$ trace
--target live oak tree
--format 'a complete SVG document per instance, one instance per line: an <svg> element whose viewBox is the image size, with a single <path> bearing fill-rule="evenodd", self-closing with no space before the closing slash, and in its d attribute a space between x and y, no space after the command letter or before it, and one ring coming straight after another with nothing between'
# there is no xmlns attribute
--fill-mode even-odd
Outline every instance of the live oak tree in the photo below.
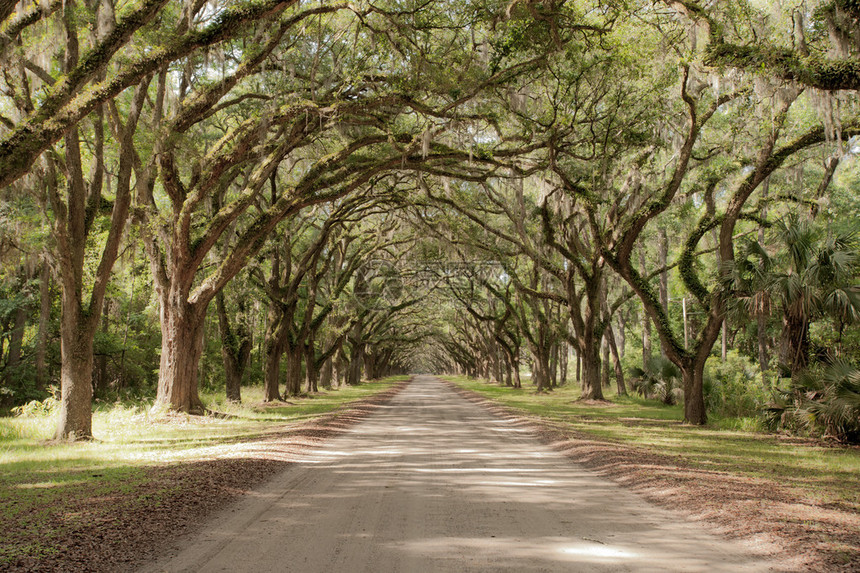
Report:
<svg viewBox="0 0 860 573"><path fill-rule="evenodd" d="M86 125L70 124L44 145L50 146L62 137L62 145L49 148L31 174L15 183L41 201L54 241L53 257L58 270L62 290L61 341L61 408L56 434L57 439L86 439L92 437L91 410L93 359L93 344L111 271L119 250L131 201L134 141L151 77L141 75L132 96L93 107ZM76 90L103 78L107 70L105 65L76 76L96 48L110 42L120 25L115 21L112 3L106 2L78 7L74 2L21 13L5 23L6 36L0 52L0 58L4 63L4 94L11 103L12 119L5 117L4 147L49 104L51 97L43 98L40 90L51 92L60 100L71 97L71 93L60 95L65 90ZM63 32L66 41L49 50L31 34L33 25L43 19L51 19ZM93 18L97 24L88 27L78 20L84 15ZM99 254L89 245L99 233ZM4 180L10 184L24 173L19 171ZM3 170L14 169L13 160L3 161ZM38 155L33 153L28 161L30 166ZM23 143L30 146L33 140L28 137Z"/></svg>
<svg viewBox="0 0 860 573"><path fill-rule="evenodd" d="M792 113L797 107L799 90L789 86L776 90L773 99L749 106L741 104L726 105L744 94L744 84L723 92L709 93L708 84L700 80L701 69L685 63L681 68L680 99L686 110L682 134L672 151L671 168L666 176L638 178L637 192L615 200L620 225L606 236L604 249L607 260L637 293L656 326L666 355L682 371L685 397L685 420L702 425L706 420L703 393L703 370L725 318L727 301L732 295L726 274L735 256L735 234L739 223L746 218L756 219L757 215L745 209L750 198L768 178L789 159L826 141L824 126L798 123ZM636 267L633 255L644 229L677 202L688 202L698 193L710 193L717 184L724 186L726 199L715 211L702 213L696 228L688 231L678 263L679 274L685 289L694 297L705 315L689 347L673 327L654 289ZM733 146L709 141L709 121L718 124L734 114L734 121L749 123L754 116L768 122L760 129L752 129L743 134L755 143ZM706 279L702 277L701 257L697 255L702 239L714 229L718 243L712 265L719 271ZM708 166L719 165L717 157L732 158L727 169L716 168L708 172Z"/></svg>
<svg viewBox="0 0 860 573"><path fill-rule="evenodd" d="M475 151L453 147L469 125L489 124L482 111L464 113L459 109L482 89L533 65L529 60L514 63L509 70L488 70L486 64L463 52L461 44L451 44L449 56L463 59L464 71L476 77L464 79L455 100L448 92L449 78L443 73L431 74L420 44L402 46L410 31L423 38L425 29L402 26L401 15L375 12L354 13L333 5L281 16L276 25L260 31L259 47L245 51L231 70L215 83L203 82L202 71L195 92L173 93L169 75L160 75L158 104L166 106L157 152L157 180L143 168L138 178L150 184L141 188L139 217L145 222L146 243L161 304L162 348L157 405L185 411L201 411L196 385L205 313L209 302L264 244L265 238L281 220L310 205L326 203L359 191L378 175L399 170L457 169ZM228 254L200 275L209 254L231 225L240 228ZM274 176L279 197L261 212L250 212ZM204 203L216 192L226 197L220 210L206 221L199 216ZM296 29L300 22L315 15L316 29L310 33ZM252 75L266 61L272 66L260 80ZM438 140L447 130L457 135L446 144ZM496 150L498 157L517 154L517 149ZM216 105L229 92L237 96ZM275 100L267 94L273 89L281 94ZM487 155L481 162L492 164L497 160Z"/></svg>

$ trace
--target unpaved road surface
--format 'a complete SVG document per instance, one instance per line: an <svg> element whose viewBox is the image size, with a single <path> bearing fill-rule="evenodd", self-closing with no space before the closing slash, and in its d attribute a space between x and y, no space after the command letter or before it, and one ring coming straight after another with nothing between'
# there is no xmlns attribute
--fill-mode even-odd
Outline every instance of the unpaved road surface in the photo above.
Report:
<svg viewBox="0 0 860 573"><path fill-rule="evenodd" d="M513 421L498 419L430 376L419 376L388 404L347 433L337 437L210 522L199 535L183 541L184 548L143 571L355 573L412 572L696 571L709 572L770 571L769 565L744 553L740 546L720 538L676 514L657 508L617 485L575 465L542 443L526 428Z"/></svg>

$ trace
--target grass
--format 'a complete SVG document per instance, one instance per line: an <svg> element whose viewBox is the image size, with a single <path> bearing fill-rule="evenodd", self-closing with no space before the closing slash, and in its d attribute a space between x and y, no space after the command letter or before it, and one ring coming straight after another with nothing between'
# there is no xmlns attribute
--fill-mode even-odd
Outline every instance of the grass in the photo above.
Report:
<svg viewBox="0 0 860 573"><path fill-rule="evenodd" d="M253 441L291 425L328 413L356 400L384 391L405 377L397 377L291 399L288 403L262 404L262 388L243 388L243 404L229 404L215 394L201 396L209 409L225 415L189 416L176 414L153 420L149 414L150 403L95 404L93 418L94 441L73 444L50 442L57 416L48 414L0 418L0 528L16 532L0 541L0 567L23 557L37 559L52 554L67 531L75 526L75 506L88 499L110 497L120 503L158 504L158 489L152 499L130 499L128 494L152 478L146 469L156 466L201 461L217 457L226 444Z"/></svg>
<svg viewBox="0 0 860 573"><path fill-rule="evenodd" d="M0 487L11 479L16 482L29 473L44 471L58 472L67 469L99 469L194 458L205 454L204 448L229 442L255 439L286 424L303 421L329 412L347 403L386 389L401 378L388 379L290 399L287 403L262 404L262 388L243 388L243 404L232 404L213 394L201 396L208 409L225 415L192 416L176 414L160 419L151 419L149 413L150 403L95 404L93 418L94 441L72 444L48 442L55 428L55 415L0 417Z"/></svg>
<svg viewBox="0 0 860 573"><path fill-rule="evenodd" d="M531 388L516 389L460 377L446 377L461 387L477 392L487 398L525 414L536 417L595 438L638 447L677 458L699 468L744 476L770 479L791 488L801 498L806 497L822 503L838 503L860 512L860 491L857 487L857 477L860 473L860 449L737 429L756 426L748 421L735 419L715 419L703 427L683 424L683 409L679 406L667 406L655 400L647 400L634 396L618 396L609 390L606 404L588 404L576 401L580 394L577 384L570 384L549 393L538 394Z"/></svg>

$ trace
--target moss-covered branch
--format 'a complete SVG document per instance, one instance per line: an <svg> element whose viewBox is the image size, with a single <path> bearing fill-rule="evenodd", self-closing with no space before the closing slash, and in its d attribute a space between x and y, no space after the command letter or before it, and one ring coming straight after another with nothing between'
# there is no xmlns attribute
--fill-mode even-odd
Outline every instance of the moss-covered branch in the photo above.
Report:
<svg viewBox="0 0 860 573"><path fill-rule="evenodd" d="M761 70L785 80L793 81L823 90L860 90L860 60L852 58L838 59L824 59L814 56L803 56L791 50L781 49L766 45L744 46L727 43L715 43L708 47L704 63L717 67L734 67L752 71Z"/></svg>
<svg viewBox="0 0 860 573"><path fill-rule="evenodd" d="M0 141L0 187L5 186L22 176L29 170L36 158L99 105L111 99L146 76L155 72L171 62L186 56L201 48L215 44L235 35L249 23L263 19L294 4L297 0L262 0L228 8L213 23L201 30L190 31L171 43L155 49L123 66L115 75L75 95L94 74L105 67L107 62L122 44L121 29L129 35L141 25L142 16L125 26L120 23L110 37L117 40L95 48L82 57L78 66L54 86L49 96L33 117L19 126ZM151 0L145 5L154 7L157 11L165 0Z"/></svg>

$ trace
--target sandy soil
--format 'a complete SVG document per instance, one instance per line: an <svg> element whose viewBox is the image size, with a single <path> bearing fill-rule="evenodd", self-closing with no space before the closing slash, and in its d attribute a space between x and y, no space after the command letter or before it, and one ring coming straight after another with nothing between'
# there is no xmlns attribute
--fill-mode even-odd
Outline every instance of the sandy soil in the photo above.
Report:
<svg viewBox="0 0 860 573"><path fill-rule="evenodd" d="M421 377L350 430L303 454L298 461L210 521L199 534L185 538L172 555L146 567L143 571L299 571L303 572L548 571L780 571L781 567L752 554L749 548L716 535L700 523L659 507L570 459L541 440L534 428L514 418L496 416L431 377Z"/></svg>

